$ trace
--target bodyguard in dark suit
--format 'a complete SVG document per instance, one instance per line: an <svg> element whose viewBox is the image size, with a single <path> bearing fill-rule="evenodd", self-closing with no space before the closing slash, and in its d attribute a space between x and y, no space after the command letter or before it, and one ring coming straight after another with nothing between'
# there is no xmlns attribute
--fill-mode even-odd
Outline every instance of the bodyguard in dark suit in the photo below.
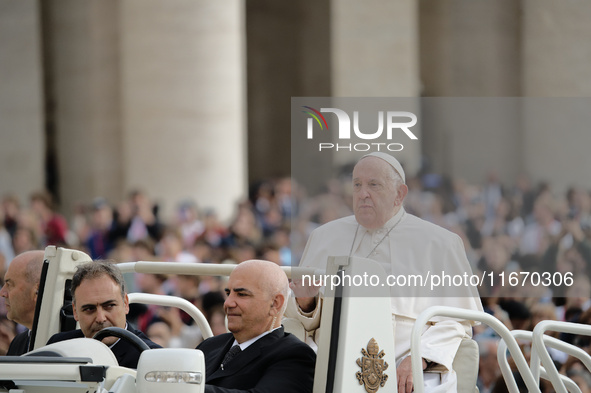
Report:
<svg viewBox="0 0 591 393"><path fill-rule="evenodd" d="M120 366L136 369L139 360L140 352L137 348L124 339L120 339L114 344L109 347L115 356ZM75 338L80 338L85 337L83 332L79 329L71 331L58 333L52 336L47 343L48 344ZM160 348L160 346L150 340L140 331L134 328L128 323L126 329L136 335L151 348Z"/></svg>
<svg viewBox="0 0 591 393"><path fill-rule="evenodd" d="M23 252L15 257L10 264L5 274L5 283L0 292L0 296L4 297L7 311L7 318L28 328L25 332L18 334L11 343L7 352L8 356L19 356L29 351L30 331L33 324L38 290L44 256L44 252L40 250Z"/></svg>
<svg viewBox="0 0 591 393"><path fill-rule="evenodd" d="M286 275L276 264L266 261L253 260L243 262L237 266L230 276L226 290L228 296L223 306L228 318L228 329L232 332L204 340L197 348L204 352L206 365L206 384L205 391L209 393L235 393L246 391L253 393L275 392L290 393L312 392L316 354L310 347L289 333L285 333L280 323L286 305L289 287Z"/></svg>
<svg viewBox="0 0 591 393"><path fill-rule="evenodd" d="M125 289L124 279L116 265L106 261L93 261L78 266L72 280L71 288L74 319L79 322L80 330L54 334L48 342L48 344L69 339L84 337L91 338L102 329L108 327L126 328L138 336L152 348L160 348L160 346L149 340L144 334L127 324L126 317L129 311L129 301ZM101 341L109 346L116 357L120 366L136 368L141 353L125 340L114 337L106 337Z"/></svg>

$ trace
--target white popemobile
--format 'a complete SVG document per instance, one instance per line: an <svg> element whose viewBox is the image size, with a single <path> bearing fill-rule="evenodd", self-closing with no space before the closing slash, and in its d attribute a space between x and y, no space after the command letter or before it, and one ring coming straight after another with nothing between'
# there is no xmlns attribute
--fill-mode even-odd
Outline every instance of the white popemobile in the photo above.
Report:
<svg viewBox="0 0 591 393"><path fill-rule="evenodd" d="M92 260L83 252L50 246L45 249L45 259L31 339L34 350L20 357L0 357L0 392L21 393L157 393L194 393L203 392L205 387L205 367L203 353L194 349L142 349L137 370L120 367L108 347L98 340L87 338L75 339L44 345L54 333L75 328L75 322L67 310L71 300L69 286L76 265ZM397 392L389 294L388 290L380 287L326 287L321 335L315 372L314 393L356 393ZM498 353L499 363L510 393L520 392L508 364L506 353L508 348L529 391L539 392L539 378L548 379L558 393L581 392L580 388L570 379L558 373L548 354L547 347L555 348L581 359L584 365L591 370L591 356L580 349L545 335L546 330L591 335L591 326L545 321L538 324L533 332L511 331L489 314L448 307L430 307L418 316L412 335L411 352L416 353L419 347L422 328L435 316L450 317L478 321L492 327L502 337ZM129 262L118 265L123 273L160 273L228 276L235 265L193 264L154 262ZM459 376L458 392L477 393L478 347L472 339L465 339L452 366ZM130 302L179 307L194 318L205 339L213 334L203 314L191 303L179 297L129 293ZM284 268L289 277L298 269L307 274L335 274L339 269L351 275L363 272L384 275L382 268L372 261L360 258L330 257L326 272L312 272L298 268ZM98 334L99 338L113 334L140 347L143 343L124 329L108 328ZM413 375L416 392L423 392L421 356L413 356ZM286 319L282 322L287 330L305 341L305 331L298 321ZM531 367L527 364L515 339L532 340Z"/></svg>

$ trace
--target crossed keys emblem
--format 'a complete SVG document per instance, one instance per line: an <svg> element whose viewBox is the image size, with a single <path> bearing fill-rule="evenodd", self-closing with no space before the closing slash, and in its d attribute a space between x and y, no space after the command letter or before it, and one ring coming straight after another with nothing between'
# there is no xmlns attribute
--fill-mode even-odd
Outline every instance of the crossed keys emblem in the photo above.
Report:
<svg viewBox="0 0 591 393"><path fill-rule="evenodd" d="M375 339L373 337L369 342L366 349L362 347L361 352L364 356L356 360L357 365L362 369L356 373L356 375L360 385L364 383L366 392L371 393L375 393L380 387L384 387L388 377L384 372L389 366L387 362L382 358L386 355L382 349L381 352Z"/></svg>

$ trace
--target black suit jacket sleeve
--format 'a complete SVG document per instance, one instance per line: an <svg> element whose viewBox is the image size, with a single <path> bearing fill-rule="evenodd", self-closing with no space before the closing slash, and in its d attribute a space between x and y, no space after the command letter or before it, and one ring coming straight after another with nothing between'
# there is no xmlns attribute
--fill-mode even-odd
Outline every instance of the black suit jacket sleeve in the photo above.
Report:
<svg viewBox="0 0 591 393"><path fill-rule="evenodd" d="M71 339L84 337L84 335L80 329L69 331L57 333L51 336L47 343L46 342L47 345Z"/></svg>
<svg viewBox="0 0 591 393"><path fill-rule="evenodd" d="M280 328L263 337L239 354L222 370L220 366L221 361L234 339L231 334L220 335L204 341L197 348L204 352L206 364L206 382L205 393L274 393L278 392L287 393L301 393L312 392L316 356L313 350L306 344Z"/></svg>
<svg viewBox="0 0 591 393"><path fill-rule="evenodd" d="M22 332L15 336L11 342L6 355L9 356L19 356L28 352L29 350L30 333L28 329L27 331Z"/></svg>

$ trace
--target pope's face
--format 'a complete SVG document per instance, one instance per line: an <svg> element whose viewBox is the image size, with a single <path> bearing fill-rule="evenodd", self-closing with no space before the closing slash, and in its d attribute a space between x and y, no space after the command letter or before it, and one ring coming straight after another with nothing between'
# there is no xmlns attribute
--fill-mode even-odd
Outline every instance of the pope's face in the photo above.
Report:
<svg viewBox="0 0 591 393"><path fill-rule="evenodd" d="M99 331L107 327L116 327L125 328L126 322L126 315L129 311L129 305L127 295L122 298L121 289L113 279L106 274L96 278L84 279L75 291L75 301L73 305L74 317L79 323L82 331L85 337L91 338ZM118 339L114 337L108 337L103 340L105 344L110 345Z"/></svg>
<svg viewBox="0 0 591 393"><path fill-rule="evenodd" d="M375 229L380 228L391 218L397 213L407 192L407 188L404 184L400 184L396 187L388 172L393 170L388 163L381 159L374 157L366 157L359 161L356 165L353 171L353 206L354 212L357 222L367 229Z"/></svg>

